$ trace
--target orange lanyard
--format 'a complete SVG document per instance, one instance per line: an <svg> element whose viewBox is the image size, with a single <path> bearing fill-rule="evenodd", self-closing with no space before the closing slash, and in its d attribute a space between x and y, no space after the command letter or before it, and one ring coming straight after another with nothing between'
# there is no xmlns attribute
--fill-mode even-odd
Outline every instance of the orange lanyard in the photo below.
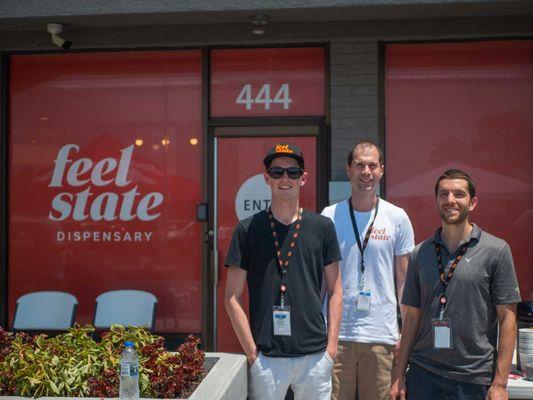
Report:
<svg viewBox="0 0 533 400"><path fill-rule="evenodd" d="M267 210L273 238L280 273L281 277L280 290L282 301L284 304L284 297L287 287L285 280L286 273L289 266L290 260L295 250L296 244L298 238L302 220L303 209L299 208L297 217L292 234L288 231L287 235L291 234L290 243L285 258L282 257L281 247L278 234L275 227L275 223L271 208Z"/></svg>
<svg viewBox="0 0 533 400"><path fill-rule="evenodd" d="M447 299L445 294L449 283L451 280L457 267L459 262L466 252L467 251L468 243L464 243L450 267L447 274L445 272L442 260L441 250L441 246L439 243L435 243L435 249L439 274L440 279L444 285L442 294L440 296L439 301L441 309L441 320L447 303Z"/></svg>

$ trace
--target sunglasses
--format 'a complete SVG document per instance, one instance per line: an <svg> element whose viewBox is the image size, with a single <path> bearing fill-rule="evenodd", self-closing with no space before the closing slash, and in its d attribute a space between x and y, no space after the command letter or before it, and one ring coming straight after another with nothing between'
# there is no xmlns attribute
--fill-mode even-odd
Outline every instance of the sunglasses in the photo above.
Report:
<svg viewBox="0 0 533 400"><path fill-rule="evenodd" d="M301 177L303 175L304 171L302 168L298 167L290 167L286 168L280 167L269 167L266 172L269 176L274 179L279 179L283 176L286 171L288 178L293 179L297 179Z"/></svg>

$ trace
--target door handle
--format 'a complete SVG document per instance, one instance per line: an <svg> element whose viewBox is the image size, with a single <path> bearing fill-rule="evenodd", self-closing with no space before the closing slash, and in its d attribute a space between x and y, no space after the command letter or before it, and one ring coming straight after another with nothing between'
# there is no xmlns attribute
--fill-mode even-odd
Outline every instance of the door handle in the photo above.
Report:
<svg viewBox="0 0 533 400"><path fill-rule="evenodd" d="M212 230L208 230L210 231L206 231L204 235L204 241L207 243L211 242L210 241L214 236L214 231Z"/></svg>

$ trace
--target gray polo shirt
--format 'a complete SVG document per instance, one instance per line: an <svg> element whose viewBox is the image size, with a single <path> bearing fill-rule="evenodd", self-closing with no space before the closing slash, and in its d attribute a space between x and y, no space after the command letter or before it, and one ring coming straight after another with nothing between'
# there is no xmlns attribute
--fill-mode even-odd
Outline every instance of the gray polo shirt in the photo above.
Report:
<svg viewBox="0 0 533 400"><path fill-rule="evenodd" d="M403 304L421 309L421 322L410 358L411 362L431 372L450 379L478 384L490 385L493 378L496 359L496 351L498 324L496 305L515 303L521 301L510 248L506 242L482 230L475 224L469 239L466 253L459 263L446 291L447 303L444 318L451 318L453 349L434 349L431 319L438 318L440 310L439 299L444 286L439 277L435 248L435 242L441 244L444 269L448 270L462 245L451 255L441 238L441 229L437 230L434 236L417 245L411 254L402 300Z"/></svg>

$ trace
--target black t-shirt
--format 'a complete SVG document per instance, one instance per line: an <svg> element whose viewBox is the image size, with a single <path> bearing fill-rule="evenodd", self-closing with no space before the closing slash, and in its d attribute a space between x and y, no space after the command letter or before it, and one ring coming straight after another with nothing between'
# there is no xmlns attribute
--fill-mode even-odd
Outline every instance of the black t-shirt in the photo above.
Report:
<svg viewBox="0 0 533 400"><path fill-rule="evenodd" d="M240 222L235 229L225 263L226 266L236 266L247 270L251 330L258 349L268 356L277 357L299 356L324 351L327 345L327 336L325 320L322 310L321 291L325 266L341 259L334 225L330 219L304 210L298 239L293 252L285 279L287 287L285 298L291 312L291 336L274 336L272 318L273 306L280 306L280 275L267 211L262 211ZM289 233L292 237L294 223L287 227L275 220L277 232L281 239ZM282 242L282 258L286 255L290 240L288 239Z"/></svg>

